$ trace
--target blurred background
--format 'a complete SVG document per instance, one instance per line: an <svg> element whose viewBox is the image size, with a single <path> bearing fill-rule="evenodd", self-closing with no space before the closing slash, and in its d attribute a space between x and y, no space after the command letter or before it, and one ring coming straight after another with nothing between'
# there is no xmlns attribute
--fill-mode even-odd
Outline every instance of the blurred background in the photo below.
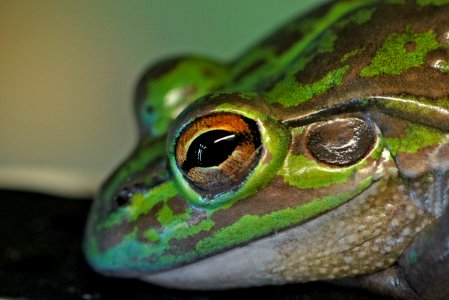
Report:
<svg viewBox="0 0 449 300"><path fill-rule="evenodd" d="M38 191L74 197L90 197L104 178L125 158L136 142L136 135L132 102L134 84L144 69L161 58L182 53L195 53L227 60L231 59L290 19L317 6L327 0L244 0L211 1L207 0L159 0L137 1L102 0L94 1L82 0L72 1L50 0L26 1L2 0L0 4L0 188Z"/></svg>

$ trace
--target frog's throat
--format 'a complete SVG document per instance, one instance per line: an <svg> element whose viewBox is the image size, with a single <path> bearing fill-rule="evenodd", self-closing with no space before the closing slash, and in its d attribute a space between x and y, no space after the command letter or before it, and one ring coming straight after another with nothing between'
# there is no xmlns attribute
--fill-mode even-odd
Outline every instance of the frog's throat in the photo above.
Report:
<svg viewBox="0 0 449 300"><path fill-rule="evenodd" d="M305 223L273 235L252 242L242 247L234 248L223 253L174 269L140 277L141 279L159 285L185 289L220 289L300 282L338 278L372 272L388 267L395 261L412 239L412 230L421 230L430 220L423 210L418 210L403 192L401 186L394 180L388 183L381 181L376 182L363 192L350 201L331 211ZM381 210L386 212L377 218L372 230L356 242L352 237L366 233L359 231L361 224L354 225L354 219L359 217L369 223L373 221L374 217ZM395 219L394 229L388 215L395 214L404 215L401 220ZM400 201L389 196L385 193L402 195ZM384 193L384 197L376 197L380 193ZM328 226L337 222L337 227ZM385 226L384 232L379 230ZM404 208L408 213L403 213Z"/></svg>

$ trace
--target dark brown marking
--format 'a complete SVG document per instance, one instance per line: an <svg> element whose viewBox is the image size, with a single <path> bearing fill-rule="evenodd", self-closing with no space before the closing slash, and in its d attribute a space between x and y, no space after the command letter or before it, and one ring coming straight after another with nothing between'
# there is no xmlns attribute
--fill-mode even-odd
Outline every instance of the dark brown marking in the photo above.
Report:
<svg viewBox="0 0 449 300"><path fill-rule="evenodd" d="M318 20L327 14L332 5L331 3L321 6L309 13L305 16L300 16L284 26L279 30L270 35L270 36L262 41L259 47L273 48L275 55L280 56L286 52L296 43L303 37L304 33L313 29L304 27L304 25L310 23L312 25L314 20ZM298 28L300 23L302 28Z"/></svg>
<svg viewBox="0 0 449 300"><path fill-rule="evenodd" d="M273 52L274 50L275 55L280 56L286 52L298 41L302 38L303 35L304 34L297 29L289 28L288 27L282 29L271 36L262 43L262 47L273 47Z"/></svg>
<svg viewBox="0 0 449 300"><path fill-rule="evenodd" d="M175 197L170 199L167 203L167 204L171 209L172 210L174 215L177 215L182 214L187 210L188 206L188 205L185 199L184 200L181 196L177 196Z"/></svg>
<svg viewBox="0 0 449 300"><path fill-rule="evenodd" d="M416 49L416 42L407 42L404 44L404 48L405 48L407 52L414 52Z"/></svg>
<svg viewBox="0 0 449 300"><path fill-rule="evenodd" d="M253 72L266 63L266 60L264 59L261 59L257 60L241 71L234 77L234 82L238 82L239 81L246 76Z"/></svg>
<svg viewBox="0 0 449 300"><path fill-rule="evenodd" d="M126 235L131 233L134 228L139 228L139 239L146 240L142 235L146 229L151 228L157 230L162 228L162 226L159 222L156 217L157 212L163 207L163 203L161 202L153 207L148 214L144 216L140 216L135 222L131 222L125 221L114 226L106 229L100 230L97 235L100 251L103 252L110 248L115 246L121 243Z"/></svg>
<svg viewBox="0 0 449 300"><path fill-rule="evenodd" d="M406 134L405 135L405 130L409 123L410 122L391 116L386 114L376 109L371 110L371 115L374 122L379 128L383 136L387 138L404 138Z"/></svg>

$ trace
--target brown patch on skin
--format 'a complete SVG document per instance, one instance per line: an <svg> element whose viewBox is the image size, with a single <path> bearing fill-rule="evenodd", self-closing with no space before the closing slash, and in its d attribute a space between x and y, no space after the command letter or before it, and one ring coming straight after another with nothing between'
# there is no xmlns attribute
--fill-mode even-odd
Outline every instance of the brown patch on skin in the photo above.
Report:
<svg viewBox="0 0 449 300"><path fill-rule="evenodd" d="M261 42L260 47L274 48L274 54L277 56L282 56L286 52L296 43L303 37L304 33L296 26L292 26L290 25L303 24L309 22L312 20L317 19L318 20L326 15L331 7L334 6L330 3L321 6L309 13L305 16L300 16L287 24L264 40Z"/></svg>
<svg viewBox="0 0 449 300"><path fill-rule="evenodd" d="M437 32L437 38L438 42L443 43L448 43L449 41L449 28L445 28L441 27L443 28L438 28L436 32Z"/></svg>
<svg viewBox="0 0 449 300"><path fill-rule="evenodd" d="M113 227L101 230L96 234L96 238L98 243L100 252L105 252L110 248L116 246L122 242L125 235L130 233L135 226L127 222L123 222Z"/></svg>
<svg viewBox="0 0 449 300"><path fill-rule="evenodd" d="M264 48L273 48L275 54L280 56L286 51L291 48L291 46L299 40L300 40L303 34L295 28L298 24L306 22L315 19L319 20L322 17L326 15L329 10L333 5L331 2L327 4L323 5L308 13L304 16L302 15L290 21L283 26L278 30L274 32L269 36L261 41L256 47L253 47L246 51L240 56L235 59L232 64L235 64L244 57L248 56L252 52L257 49ZM263 86L267 86L264 83Z"/></svg>
<svg viewBox="0 0 449 300"><path fill-rule="evenodd" d="M165 254L168 255L177 255L181 253L186 253L191 250L195 249L197 243L201 240L209 236L211 231L201 231L197 234L183 239L171 239L169 242L170 246L168 250ZM187 222L190 226L194 226L207 219L207 214L201 209L196 209L192 209L192 213L191 217ZM211 230L215 232L215 227Z"/></svg>
<svg viewBox="0 0 449 300"><path fill-rule="evenodd" d="M410 52L414 52L416 49L416 42L408 42L404 44L404 49L405 47L406 51Z"/></svg>
<svg viewBox="0 0 449 300"><path fill-rule="evenodd" d="M213 229L210 231L202 231L192 236L188 237L184 239L172 239L168 242L170 246L164 254L165 255L175 255L184 254L194 250L198 242L210 236L211 236L211 232L215 233L217 231Z"/></svg>
<svg viewBox="0 0 449 300"><path fill-rule="evenodd" d="M218 73L216 69L214 68L202 68L200 71L202 75L206 78L214 78L216 77Z"/></svg>
<svg viewBox="0 0 449 300"><path fill-rule="evenodd" d="M415 178L423 176L431 171L431 165L430 156L435 150L439 146L432 146L430 147L426 147L414 153L400 152L400 148L398 153L395 158L396 163L401 174L408 178Z"/></svg>
<svg viewBox="0 0 449 300"><path fill-rule="evenodd" d="M243 78L259 68L259 67L263 66L266 62L266 60L264 59L261 59L257 60L241 71L234 77L233 82L237 82L241 80Z"/></svg>
<svg viewBox="0 0 449 300"><path fill-rule="evenodd" d="M180 196L174 196L176 197L172 198L168 201L167 200L167 205L169 206L175 216L176 215L182 214L187 210L188 206L187 201L183 198Z"/></svg>
<svg viewBox="0 0 449 300"><path fill-rule="evenodd" d="M301 133L303 134L292 134L292 138L290 150L290 155L304 155L308 153L307 147L305 142L306 142L305 136L305 132Z"/></svg>
<svg viewBox="0 0 449 300"><path fill-rule="evenodd" d="M382 112L377 109L371 110L371 115L374 122L379 128L383 136L389 138L401 138L405 137L405 130L409 124L409 122L389 115Z"/></svg>
<svg viewBox="0 0 449 300"><path fill-rule="evenodd" d="M273 51L276 56L280 56L289 50L296 42L302 38L303 34L300 30L293 28L289 28L288 26L283 28L279 31L274 34L261 43L262 47L272 47Z"/></svg>
<svg viewBox="0 0 449 300"><path fill-rule="evenodd" d="M449 142L444 143L446 144L440 145L438 146L437 150L434 154L433 160L444 163L443 167L444 169L444 166L449 166Z"/></svg>
<svg viewBox="0 0 449 300"><path fill-rule="evenodd" d="M126 220L112 227L101 230L97 233L97 238L100 250L102 252L121 243L126 235L131 233L135 227L139 229L139 239L146 240L142 235L145 230L151 228L157 230L162 227L156 217L157 212L163 207L163 203L161 202L153 207L145 216L141 216L134 222L129 222Z"/></svg>

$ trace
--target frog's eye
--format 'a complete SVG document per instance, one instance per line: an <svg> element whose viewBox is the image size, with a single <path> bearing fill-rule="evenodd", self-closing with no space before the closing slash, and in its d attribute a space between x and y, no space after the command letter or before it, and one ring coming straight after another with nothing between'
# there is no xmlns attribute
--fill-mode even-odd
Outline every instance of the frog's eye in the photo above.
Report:
<svg viewBox="0 0 449 300"><path fill-rule="evenodd" d="M229 190L242 183L257 164L261 153L261 136L256 122L243 116L227 113L206 116L195 120L181 132L177 140L175 150L176 163L185 178L196 191L203 195L212 195Z"/></svg>
<svg viewBox="0 0 449 300"><path fill-rule="evenodd" d="M372 125L364 120L357 118L347 118L345 119L339 119L323 122L318 122L310 126L306 135L306 144L308 149L313 157L322 162L327 164L339 166L345 166L353 164L359 161L369 153L376 143L377 136Z"/></svg>

